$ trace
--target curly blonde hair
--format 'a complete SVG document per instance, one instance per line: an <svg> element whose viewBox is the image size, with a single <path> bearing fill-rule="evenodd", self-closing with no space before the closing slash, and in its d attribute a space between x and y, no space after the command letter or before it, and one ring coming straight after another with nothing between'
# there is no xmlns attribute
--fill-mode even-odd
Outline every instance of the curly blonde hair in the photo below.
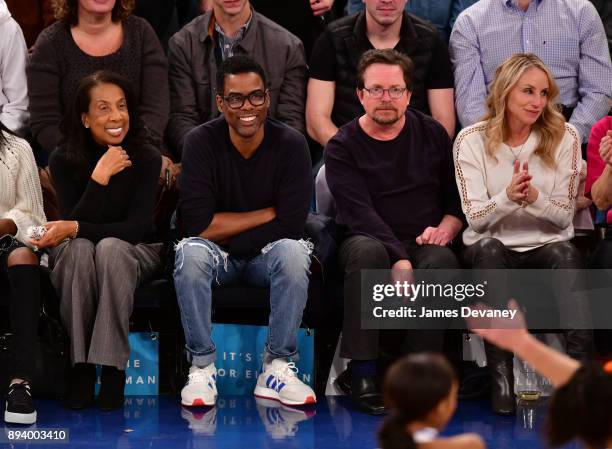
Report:
<svg viewBox="0 0 612 449"><path fill-rule="evenodd" d="M78 0L52 0L52 4L55 18L60 21L72 26L76 26L78 23ZM135 0L116 0L112 12L112 18L113 22L119 22L125 20L132 12L135 6Z"/></svg>
<svg viewBox="0 0 612 449"><path fill-rule="evenodd" d="M548 100L541 114L533 125L533 129L539 132L540 139L535 152L548 167L555 167L554 154L563 137L565 130L565 117L560 113L556 103L559 93L559 89L551 73L542 60L533 54L518 53L512 56L497 68L495 78L491 85L490 92L486 102L488 112L483 119L487 122L485 130L486 141L485 148L488 155L496 160L495 153L501 144L509 138L510 132L508 124L506 107L508 96L524 73L531 68L539 69L546 74L549 83L548 94Z"/></svg>

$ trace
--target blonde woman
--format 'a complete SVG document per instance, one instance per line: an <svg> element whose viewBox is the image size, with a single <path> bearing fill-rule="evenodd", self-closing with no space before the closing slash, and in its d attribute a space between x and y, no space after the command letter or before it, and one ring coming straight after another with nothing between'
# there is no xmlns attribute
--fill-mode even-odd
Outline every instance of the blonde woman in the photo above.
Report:
<svg viewBox="0 0 612 449"><path fill-rule="evenodd" d="M555 106L559 90L549 70L538 57L532 54L515 54L498 68L487 101L488 112L484 120L463 130L456 139L454 150L457 182L468 227L463 234L463 241L467 247L463 255L466 265L481 269L536 268L561 269L582 268L580 253L570 241L574 237L573 221L581 166L580 137L574 127L566 122ZM513 391L512 354L487 344L485 348L493 382L492 394L493 410L499 414L514 414L516 409ZM592 345L592 332L584 330L566 331L567 351L571 356L581 359L588 358ZM583 329L589 326L588 313L575 304L570 304L567 295L557 294L562 319L573 318L572 328ZM504 305L509 298L499 298Z"/></svg>

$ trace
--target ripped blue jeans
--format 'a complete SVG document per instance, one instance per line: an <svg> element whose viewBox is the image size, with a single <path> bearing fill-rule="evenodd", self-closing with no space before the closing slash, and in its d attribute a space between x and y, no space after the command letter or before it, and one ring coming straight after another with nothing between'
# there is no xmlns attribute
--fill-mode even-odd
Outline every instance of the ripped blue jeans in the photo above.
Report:
<svg viewBox="0 0 612 449"><path fill-rule="evenodd" d="M184 239L176 245L174 280L186 342L186 347L191 356L192 364L201 367L205 367L216 360L215 345L211 338L211 298L213 281L218 286L239 282L244 282L255 286L270 287L270 307L269 326L264 358L267 363L276 358L297 358L297 334L307 300L309 278L310 256L313 244L302 240L282 239L271 243L262 249L261 254L249 259L231 257L213 242L197 237Z"/></svg>

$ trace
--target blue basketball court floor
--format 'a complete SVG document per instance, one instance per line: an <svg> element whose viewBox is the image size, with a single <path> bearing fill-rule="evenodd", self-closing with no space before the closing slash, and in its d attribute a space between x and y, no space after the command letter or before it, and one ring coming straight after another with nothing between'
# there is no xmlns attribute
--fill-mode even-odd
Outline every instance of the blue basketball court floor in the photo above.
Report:
<svg viewBox="0 0 612 449"><path fill-rule="evenodd" d="M20 449L24 448L143 449L192 449L311 448L321 449L344 448L373 449L377 447L375 433L383 418L365 415L352 409L347 397L320 397L316 407L294 409L248 396L220 397L215 408L189 409L180 407L178 398L171 396L148 396L144 397L127 397L124 410L104 413L94 409L71 411L64 409L57 401L37 400L38 423L29 427L4 426L0 435L0 447ZM459 407L445 434L450 435L465 432L479 433L486 441L488 449L542 449L546 447L540 437L547 404L543 401L532 406L520 406L516 417L500 417L490 413L488 400L459 402ZM9 435L15 439L16 431L40 439L36 441L9 443ZM67 443L55 443L41 438L60 435L60 430L66 430Z"/></svg>

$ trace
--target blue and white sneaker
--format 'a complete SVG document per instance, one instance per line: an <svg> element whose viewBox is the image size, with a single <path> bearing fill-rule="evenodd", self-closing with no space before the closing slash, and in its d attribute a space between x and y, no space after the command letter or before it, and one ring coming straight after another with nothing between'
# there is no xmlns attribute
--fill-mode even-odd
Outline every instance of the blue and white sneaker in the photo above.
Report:
<svg viewBox="0 0 612 449"><path fill-rule="evenodd" d="M299 430L298 423L312 419L316 414L316 410L314 407L296 408L282 404L277 401L256 397L255 400L258 412L268 434L275 440L279 440L295 436Z"/></svg>
<svg viewBox="0 0 612 449"><path fill-rule="evenodd" d="M284 359L274 359L258 377L257 384L254 391L254 395L261 398L276 400L286 405L303 405L316 403L316 396L312 388L300 381L296 375L298 370L293 362L289 362Z"/></svg>
<svg viewBox="0 0 612 449"><path fill-rule="evenodd" d="M188 407L207 406L214 406L217 396L217 391L216 382L217 372L213 363L204 368L200 368L196 366L191 366L189 373L187 382L181 392L181 404Z"/></svg>

